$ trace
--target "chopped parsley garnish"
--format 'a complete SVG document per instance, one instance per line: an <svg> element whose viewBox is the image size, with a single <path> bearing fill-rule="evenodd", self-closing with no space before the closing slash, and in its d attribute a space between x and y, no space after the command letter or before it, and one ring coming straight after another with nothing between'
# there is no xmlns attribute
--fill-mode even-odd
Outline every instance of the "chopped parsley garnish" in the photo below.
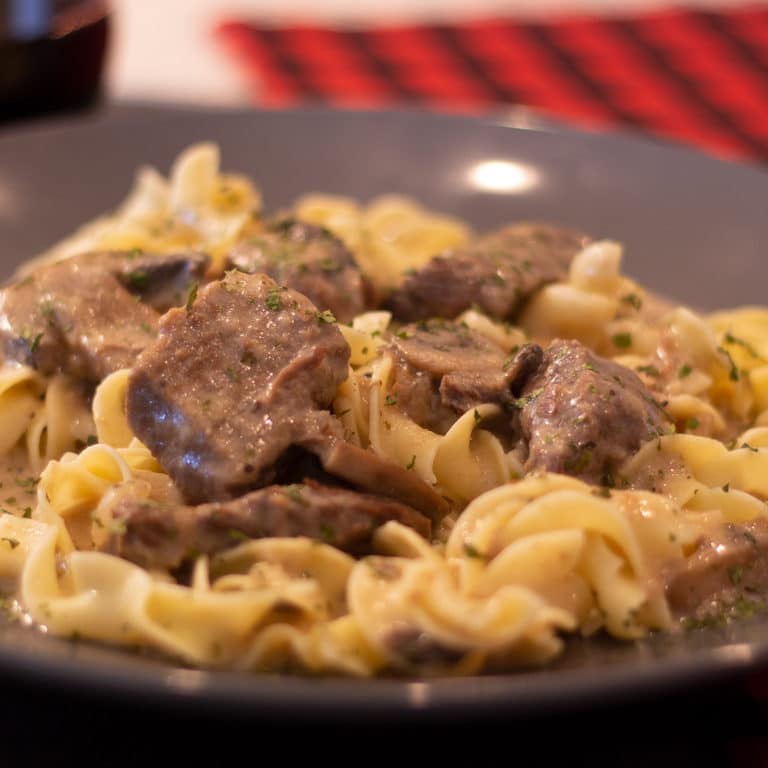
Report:
<svg viewBox="0 0 768 768"><path fill-rule="evenodd" d="M468 542L464 542L463 548L466 555L471 558L480 559L485 559L485 556L472 544Z"/></svg>
<svg viewBox="0 0 768 768"><path fill-rule="evenodd" d="M397 404L398 400L397 396L389 395L388 394L385 398L385 405L391 406Z"/></svg>
<svg viewBox="0 0 768 768"><path fill-rule="evenodd" d="M651 377L656 378L660 377L660 371L655 366L648 364L650 365L643 365L636 368L637 371L645 374Z"/></svg>
<svg viewBox="0 0 768 768"><path fill-rule="evenodd" d="M31 353L34 353L38 348L44 333L40 332L32 338L24 337L22 335L22 338L29 346Z"/></svg>
<svg viewBox="0 0 768 768"><path fill-rule="evenodd" d="M696 417L692 417L687 420L686 425L686 429L691 431L697 429L700 424L699 420Z"/></svg>
<svg viewBox="0 0 768 768"><path fill-rule="evenodd" d="M624 349L629 348L632 344L632 339L630 333L618 333L612 336L612 340L613 344L618 348Z"/></svg>
<svg viewBox="0 0 768 768"><path fill-rule="evenodd" d="M597 370L595 366L592 362L592 361L588 360L588 361L584 363L584 367L588 370L595 371Z"/></svg>
<svg viewBox="0 0 768 768"><path fill-rule="evenodd" d="M185 306L186 311L189 312L192 308L197 298L198 294L198 283L196 282L191 285L189 290Z"/></svg>
<svg viewBox="0 0 768 768"><path fill-rule="evenodd" d="M335 531L331 526L326 523L321 523L319 527L320 536L324 542L331 543L336 539L336 535Z"/></svg>
<svg viewBox="0 0 768 768"><path fill-rule="evenodd" d="M147 287L149 280L149 273L144 269L137 269L127 273L126 278L129 286L134 289L139 290Z"/></svg>
<svg viewBox="0 0 768 768"><path fill-rule="evenodd" d="M412 457L410 461L406 466L406 470L411 470L415 467L416 455L412 455Z"/></svg>
<svg viewBox="0 0 768 768"><path fill-rule="evenodd" d="M684 363L680 368L678 372L678 378L683 379L690 375L692 371L692 367L688 363Z"/></svg>
<svg viewBox="0 0 768 768"><path fill-rule="evenodd" d="M642 299L637 294L633 292L626 295L621 298L622 303L627 304L631 306L636 310L640 310L642 306Z"/></svg>
<svg viewBox="0 0 768 768"><path fill-rule="evenodd" d="M240 530L231 527L228 531L228 535L230 539L237 541L243 541L250 540L248 536Z"/></svg>
<svg viewBox="0 0 768 768"><path fill-rule="evenodd" d="M265 303L267 308L272 311L277 311L281 310L283 305L281 295L281 289L277 288L273 288L268 293Z"/></svg>
<svg viewBox="0 0 768 768"><path fill-rule="evenodd" d="M43 316L50 322L53 318L55 310L53 301L50 300L46 300L40 303L40 311Z"/></svg>
<svg viewBox="0 0 768 768"><path fill-rule="evenodd" d="M722 347L718 347L717 351L721 353L727 357L730 368L729 375L730 380L737 382L739 381L739 371L729 351Z"/></svg>
<svg viewBox="0 0 768 768"><path fill-rule="evenodd" d="M292 500L305 506L308 502L303 498L302 493L304 486L301 484L292 484L284 487L284 493Z"/></svg>
<svg viewBox="0 0 768 768"><path fill-rule="evenodd" d="M723 338L726 343L738 345L745 349L751 356L759 359L760 356L753 346L745 340L735 336L728 331Z"/></svg>
<svg viewBox="0 0 768 768"><path fill-rule="evenodd" d="M321 312L318 312L316 316L319 323L323 323L332 324L337 321L335 315L329 310L325 310Z"/></svg>
<svg viewBox="0 0 768 768"><path fill-rule="evenodd" d="M590 442L580 447L571 443L571 450L575 453L564 462L565 469L570 473L579 474L589 466L593 456L593 449L596 447L594 443Z"/></svg>

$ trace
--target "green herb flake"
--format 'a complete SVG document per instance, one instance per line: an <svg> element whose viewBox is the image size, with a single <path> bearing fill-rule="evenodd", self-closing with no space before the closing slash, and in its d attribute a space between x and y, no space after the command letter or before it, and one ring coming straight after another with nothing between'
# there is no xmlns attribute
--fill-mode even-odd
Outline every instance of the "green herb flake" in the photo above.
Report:
<svg viewBox="0 0 768 768"><path fill-rule="evenodd" d="M745 340L735 336L731 333L727 332L724 337L725 344L726 343L732 344L740 346L748 352L754 358L760 359L761 357L752 345Z"/></svg>
<svg viewBox="0 0 768 768"><path fill-rule="evenodd" d="M190 312L196 300L198 295L198 291L199 287L197 281L191 285L188 294L185 306L186 312Z"/></svg>
<svg viewBox="0 0 768 768"><path fill-rule="evenodd" d="M678 372L678 377L681 379L687 378L692 372L692 368L689 364L685 363L680 368Z"/></svg>
<svg viewBox="0 0 768 768"><path fill-rule="evenodd" d="M655 366L648 364L650 365L643 365L636 368L637 371L642 373L653 378L658 378L661 374L659 370Z"/></svg>
<svg viewBox="0 0 768 768"><path fill-rule="evenodd" d="M721 353L728 359L729 367L730 367L729 376L731 381L738 382L740 377L739 375L739 371L729 351L722 347L717 347L717 351Z"/></svg>
<svg viewBox="0 0 768 768"><path fill-rule="evenodd" d="M618 333L612 336L612 341L614 345L618 348L623 349L629 348L632 344L632 339L630 333Z"/></svg>
<svg viewBox="0 0 768 768"><path fill-rule="evenodd" d="M700 425L699 420L695 417L690 417L686 422L686 429L690 431L696 430Z"/></svg>
<svg viewBox="0 0 768 768"><path fill-rule="evenodd" d="M412 455L412 457L409 463L404 467L408 470L411 470L415 468L416 455Z"/></svg>
<svg viewBox="0 0 768 768"><path fill-rule="evenodd" d="M52 300L46 300L40 303L40 311L43 316L50 322L52 322L55 310L54 304Z"/></svg>
<svg viewBox="0 0 768 768"><path fill-rule="evenodd" d="M592 460L594 444L588 443L581 447L578 447L572 444L570 448L574 451L574 455L568 458L564 463L564 467L569 474L577 475L581 473L588 467Z"/></svg>
<svg viewBox="0 0 768 768"><path fill-rule="evenodd" d="M149 282L149 273L144 269L138 269L130 271L126 276L129 287L139 291L146 288Z"/></svg>
<svg viewBox="0 0 768 768"><path fill-rule="evenodd" d="M265 303L267 308L271 311L278 311L282 309L283 305L280 288L273 288L268 293Z"/></svg>
<svg viewBox="0 0 768 768"><path fill-rule="evenodd" d="M474 409L473 418L474 416L474 423L477 424L482 420L482 416L481 415L477 409Z"/></svg>
<svg viewBox="0 0 768 768"><path fill-rule="evenodd" d="M292 484L284 487L284 492L293 501L305 506L307 505L307 501L303 498L302 493L304 486L301 484Z"/></svg>
<svg viewBox="0 0 768 768"><path fill-rule="evenodd" d="M385 398L385 405L389 406L396 405L398 401L398 399L396 395L387 395Z"/></svg>
<svg viewBox="0 0 768 768"><path fill-rule="evenodd" d="M121 519L111 519L108 524L107 528L111 534L119 536L125 534L127 530L127 526L125 520Z"/></svg>
<svg viewBox="0 0 768 768"><path fill-rule="evenodd" d="M636 310L640 310L642 306L642 300L640 296L633 292L621 297L621 302L626 304L632 307Z"/></svg>
<svg viewBox="0 0 768 768"><path fill-rule="evenodd" d="M31 339L24 339L28 342L30 349L30 353L35 353L39 346L44 333L40 332Z"/></svg>
<svg viewBox="0 0 768 768"><path fill-rule="evenodd" d="M325 310L322 312L318 312L316 316L318 323L323 323L332 324L337 322L335 315L329 310Z"/></svg>
<svg viewBox="0 0 768 768"><path fill-rule="evenodd" d="M730 583L734 586L738 586L741 584L743 577L743 567L739 566L732 566L727 569L728 576Z"/></svg>
<svg viewBox="0 0 768 768"><path fill-rule="evenodd" d="M592 362L592 361L588 360L588 361L584 363L584 368L588 370L595 371L597 370L595 366Z"/></svg>
<svg viewBox="0 0 768 768"><path fill-rule="evenodd" d="M231 528L227 531L229 538L235 541L246 541L250 539L242 530Z"/></svg>
<svg viewBox="0 0 768 768"><path fill-rule="evenodd" d="M486 558L474 545L469 542L464 542L463 547L465 555L470 558L476 559L480 559L485 560Z"/></svg>
<svg viewBox="0 0 768 768"><path fill-rule="evenodd" d="M323 541L327 543L331 543L336 540L336 535L335 530L331 526L326 523L321 523L319 527L320 536Z"/></svg>

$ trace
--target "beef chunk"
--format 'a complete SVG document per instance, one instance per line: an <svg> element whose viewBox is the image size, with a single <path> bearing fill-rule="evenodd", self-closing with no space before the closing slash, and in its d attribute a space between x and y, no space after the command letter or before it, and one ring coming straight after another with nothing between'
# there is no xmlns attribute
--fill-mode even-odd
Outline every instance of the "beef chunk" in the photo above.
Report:
<svg viewBox="0 0 768 768"><path fill-rule="evenodd" d="M547 348L541 367L523 386L519 420L523 436L528 445L528 456L525 466L526 471L542 470L568 474L595 483L610 483L617 469L646 441L666 432L669 424L662 410L634 372L618 364L595 355L580 342L556 340Z"/></svg>
<svg viewBox="0 0 768 768"><path fill-rule="evenodd" d="M287 486L270 486L229 501L209 503L197 506L165 506L117 494L109 510L121 533L112 536L106 545L106 549L144 567L174 569L193 554L212 554L236 545L246 538L306 536L322 541L353 554L370 553L372 535L379 526L388 521L395 520L411 527L425 537L430 536L430 521L408 506L367 494L308 482Z"/></svg>
<svg viewBox="0 0 768 768"><path fill-rule="evenodd" d="M129 384L127 401L128 419L137 436L150 448L190 503L230 498L271 481L276 460L293 444L308 447L341 435L339 423L328 411L338 385L346 378L349 348L337 327L324 321L313 304L300 294L281 287L265 275L248 275L234 271L204 288L191 308L170 310L161 321L159 338L138 358Z"/></svg>
<svg viewBox="0 0 768 768"><path fill-rule="evenodd" d="M394 377L390 395L408 416L421 425L443 434L461 413L479 404L494 403L507 407L514 401L516 384L522 382L541 360L541 349L533 345L527 345L524 352L511 360L501 348L480 334L459 323L443 320L430 320L402 327L392 339L388 350L395 360Z"/></svg>
<svg viewBox="0 0 768 768"><path fill-rule="evenodd" d="M488 315L503 320L512 319L531 295L546 283L565 279L571 259L587 242L586 236L548 226L536 224L516 224L487 235L464 248L438 255L406 280L391 296L388 303L396 318L409 321L433 317L453 318L476 304Z"/></svg>
<svg viewBox="0 0 768 768"><path fill-rule="evenodd" d="M228 258L228 266L249 273L266 273L281 285L289 287L305 295L321 310L330 310L339 321L347 322L366 309L366 287L361 273L352 255L338 238L322 227L289 218L276 221L262 234L236 246Z"/></svg>
<svg viewBox="0 0 768 768"><path fill-rule="evenodd" d="M274 481L281 458L297 447L317 456L327 473L379 494L392 497L437 514L445 510L445 501L410 471L345 442L341 423L327 410L348 371L349 348L340 331L301 294L279 286L267 276L231 271L220 281L207 285L189 309L172 309L162 318L159 339L138 358L128 386L127 405L129 422L138 437L149 447L190 503L229 499Z"/></svg>
<svg viewBox="0 0 768 768"><path fill-rule="evenodd" d="M5 357L30 365L45 374L63 371L93 382L98 382L113 371L132 365L136 357L155 335L159 315L151 308L137 301L112 274L75 258L37 268L32 274L9 285L0 292L0 336Z"/></svg>
<svg viewBox="0 0 768 768"><path fill-rule="evenodd" d="M671 569L667 575L667 596L673 613L679 616L699 619L705 622L736 617L743 613L752 614L761 603L763 608L768 590L768 520L758 520L744 525L727 524L717 533L701 540L683 566Z"/></svg>

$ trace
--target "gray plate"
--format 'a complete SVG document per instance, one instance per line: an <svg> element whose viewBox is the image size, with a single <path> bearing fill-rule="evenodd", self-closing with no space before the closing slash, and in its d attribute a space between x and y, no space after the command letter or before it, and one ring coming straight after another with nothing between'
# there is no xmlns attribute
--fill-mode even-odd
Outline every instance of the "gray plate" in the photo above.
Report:
<svg viewBox="0 0 768 768"><path fill-rule="evenodd" d="M286 204L300 194L319 190L368 198L383 192L401 192L465 218L480 230L518 219L539 219L572 226L626 243L626 271L654 289L687 303L708 308L764 301L768 229L768 173L718 161L684 150L625 136L583 133L516 111L487 120L411 112L351 113L312 110L279 113L211 111L132 107L111 110L95 118L47 123L0 131L0 240L3 274L89 218L113 206L125 194L136 166L152 162L165 172L177 151L202 138L221 143L225 168L246 172L258 180L270 210ZM527 715L669 691L754 669L768 660L768 620L759 619L726 628L621 645L605 640L572 643L559 663L548 670L459 680L353 680L253 677L187 670L162 660L46 637L15 626L0 625L0 669L4 675L36 684L71 687L95 693L210 709L255 713L299 712L319 718L425 713L436 716L460 712L464 718L489 712ZM478 165L501 160L506 166L487 166L478 183ZM488 187L506 184L506 192Z"/></svg>

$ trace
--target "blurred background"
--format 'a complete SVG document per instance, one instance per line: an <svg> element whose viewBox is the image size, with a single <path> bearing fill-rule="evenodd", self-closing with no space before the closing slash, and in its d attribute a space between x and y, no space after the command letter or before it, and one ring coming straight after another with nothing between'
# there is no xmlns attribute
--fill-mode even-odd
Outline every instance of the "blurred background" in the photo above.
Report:
<svg viewBox="0 0 768 768"><path fill-rule="evenodd" d="M255 105L276 108L306 103L373 108L410 104L438 110L483 112L511 105L526 105L567 121L598 128L617 126L694 145L719 156L768 161L768 4L736 0L687 0L676 4L659 0L183 0L0 0L0 118L7 120L58 109L137 101L225 106Z"/></svg>

